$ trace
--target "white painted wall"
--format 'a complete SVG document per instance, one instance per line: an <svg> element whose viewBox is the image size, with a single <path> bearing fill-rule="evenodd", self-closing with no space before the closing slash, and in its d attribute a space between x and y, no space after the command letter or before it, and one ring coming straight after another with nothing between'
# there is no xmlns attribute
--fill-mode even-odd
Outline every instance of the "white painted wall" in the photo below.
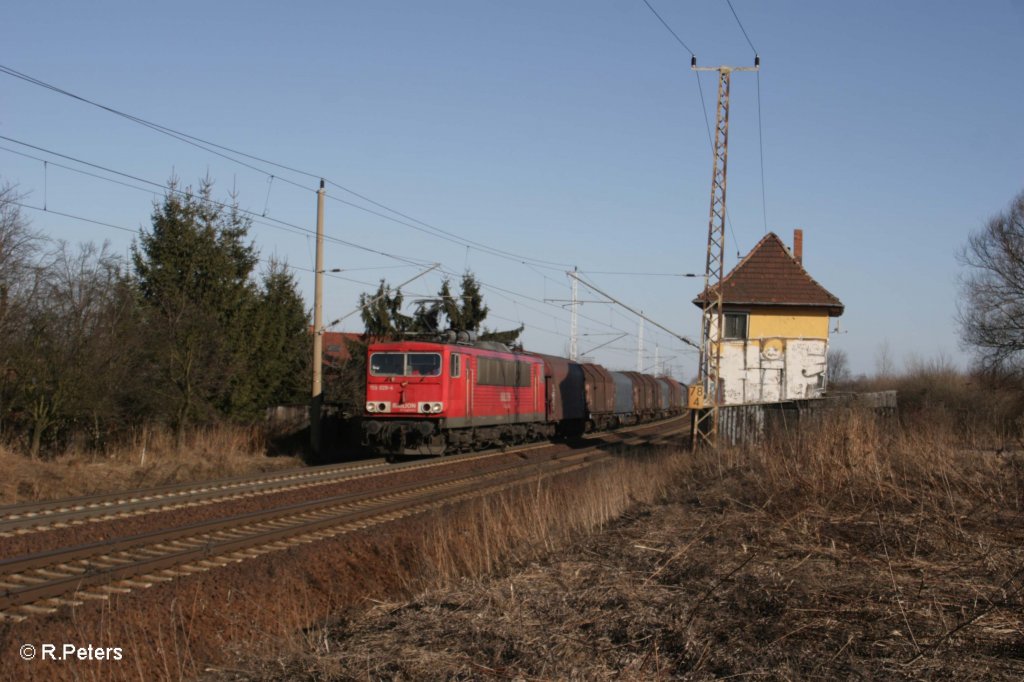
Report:
<svg viewBox="0 0 1024 682"><path fill-rule="evenodd" d="M826 339L749 339L740 341L727 341L723 344L720 375L724 388L724 404L729 405L778 401L818 397L822 394L828 344Z"/></svg>

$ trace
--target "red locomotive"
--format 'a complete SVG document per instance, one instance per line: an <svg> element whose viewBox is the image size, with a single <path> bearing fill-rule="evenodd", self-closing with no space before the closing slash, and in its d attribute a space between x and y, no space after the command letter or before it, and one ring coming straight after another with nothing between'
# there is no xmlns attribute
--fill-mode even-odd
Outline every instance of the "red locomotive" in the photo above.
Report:
<svg viewBox="0 0 1024 682"><path fill-rule="evenodd" d="M366 402L363 423L364 442L390 457L402 454L444 454L536 440L564 437L680 414L684 408L685 388L673 379L630 372L610 372L601 366L545 355L511 351L501 343L472 342L470 336L462 332L459 343L408 341L372 344L368 349Z"/></svg>

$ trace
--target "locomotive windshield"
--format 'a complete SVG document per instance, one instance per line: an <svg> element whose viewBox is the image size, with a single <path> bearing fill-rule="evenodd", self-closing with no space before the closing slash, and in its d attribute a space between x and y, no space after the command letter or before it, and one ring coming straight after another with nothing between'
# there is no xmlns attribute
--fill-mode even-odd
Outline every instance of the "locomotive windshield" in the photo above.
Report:
<svg viewBox="0 0 1024 682"><path fill-rule="evenodd" d="M387 352L383 353L373 353L370 357L370 373L374 376L439 376L441 372L441 355L436 353L410 353Z"/></svg>

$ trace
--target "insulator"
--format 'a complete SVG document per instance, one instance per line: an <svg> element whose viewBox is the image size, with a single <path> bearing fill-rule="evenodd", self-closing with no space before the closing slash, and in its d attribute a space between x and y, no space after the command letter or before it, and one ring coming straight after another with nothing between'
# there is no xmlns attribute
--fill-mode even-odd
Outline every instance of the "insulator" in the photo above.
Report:
<svg viewBox="0 0 1024 682"><path fill-rule="evenodd" d="M759 67L760 65L760 59L759 55L755 55L754 65L755 67Z"/></svg>
<svg viewBox="0 0 1024 682"><path fill-rule="evenodd" d="M697 65L697 59L695 55L694 54L691 58L691 68L695 68Z"/></svg>

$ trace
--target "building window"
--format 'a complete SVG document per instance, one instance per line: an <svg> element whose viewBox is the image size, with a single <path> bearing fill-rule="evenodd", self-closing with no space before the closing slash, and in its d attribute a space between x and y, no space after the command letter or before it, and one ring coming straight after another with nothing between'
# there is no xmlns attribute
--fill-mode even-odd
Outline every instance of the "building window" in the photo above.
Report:
<svg viewBox="0 0 1024 682"><path fill-rule="evenodd" d="M747 329L748 315L745 313L724 313L724 339L729 340L745 340L747 337Z"/></svg>
<svg viewBox="0 0 1024 682"><path fill-rule="evenodd" d="M450 357L450 376L454 378L460 377L461 373L461 355L453 353Z"/></svg>

